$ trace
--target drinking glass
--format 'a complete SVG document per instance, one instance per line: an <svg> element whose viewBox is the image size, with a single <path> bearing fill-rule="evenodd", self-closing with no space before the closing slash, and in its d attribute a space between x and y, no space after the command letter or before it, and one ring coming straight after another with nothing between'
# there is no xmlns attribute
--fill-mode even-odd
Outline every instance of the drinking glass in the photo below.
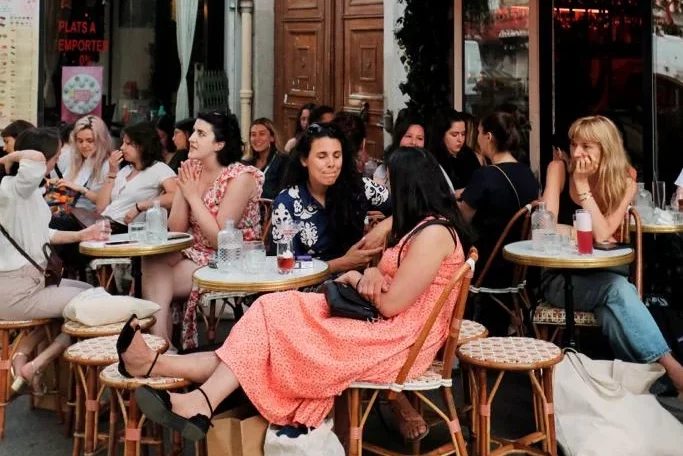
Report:
<svg viewBox="0 0 683 456"><path fill-rule="evenodd" d="M243 245L243 267L246 272L252 274L257 274L264 269L266 260L266 251L264 243L260 241L246 241Z"/></svg>
<svg viewBox="0 0 683 456"><path fill-rule="evenodd" d="M97 240L100 241L108 241L111 236L111 225L109 219L101 219L96 222L99 229Z"/></svg>
<svg viewBox="0 0 683 456"><path fill-rule="evenodd" d="M128 225L129 240L133 241L144 242L146 238L145 226L145 222L133 222Z"/></svg>
<svg viewBox="0 0 683 456"><path fill-rule="evenodd" d="M664 210L666 205L666 190L665 181L653 181L652 191L655 207Z"/></svg>
<svg viewBox="0 0 683 456"><path fill-rule="evenodd" d="M278 272L281 274L287 274L291 273L294 268L295 264L295 259L294 254L293 243L291 239L287 240L282 240L277 243L277 262Z"/></svg>
<svg viewBox="0 0 683 456"><path fill-rule="evenodd" d="M559 255L562 250L562 238L560 234L553 232L548 233L544 233L543 245L545 253L551 255Z"/></svg>
<svg viewBox="0 0 683 456"><path fill-rule="evenodd" d="M592 217L590 212L585 210L577 210L576 213L575 224L577 232L577 238L578 254L592 254L593 251Z"/></svg>

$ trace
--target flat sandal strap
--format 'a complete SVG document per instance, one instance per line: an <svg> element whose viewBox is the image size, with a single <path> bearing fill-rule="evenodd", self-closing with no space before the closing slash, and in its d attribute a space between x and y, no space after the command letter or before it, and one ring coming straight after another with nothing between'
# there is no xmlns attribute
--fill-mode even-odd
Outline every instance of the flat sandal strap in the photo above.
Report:
<svg viewBox="0 0 683 456"><path fill-rule="evenodd" d="M212 406L211 402L208 396L201 387L198 387L197 389L204 397L209 407L211 414L210 418L212 418L214 415L214 410Z"/></svg>

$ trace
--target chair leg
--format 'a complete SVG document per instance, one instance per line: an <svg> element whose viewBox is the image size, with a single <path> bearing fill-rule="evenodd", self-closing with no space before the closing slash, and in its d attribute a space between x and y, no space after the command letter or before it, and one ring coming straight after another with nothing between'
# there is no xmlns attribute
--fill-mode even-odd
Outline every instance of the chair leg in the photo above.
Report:
<svg viewBox="0 0 683 456"><path fill-rule="evenodd" d="M360 429L360 418L361 414L360 399L360 389L353 388L348 393L350 402L349 407L349 421L350 425L349 446L349 456L362 456L362 429Z"/></svg>
<svg viewBox="0 0 683 456"><path fill-rule="evenodd" d="M6 405L8 399L9 389L10 363L11 364L10 356L9 337L9 330L0 330L0 348L1 352L0 359L0 440L4 439L5 429Z"/></svg>
<svg viewBox="0 0 683 456"><path fill-rule="evenodd" d="M549 453L553 456L557 456L557 445L555 424L554 417L553 388L553 368L551 367L542 370L542 380L543 388L547 401L547 406L544 412L547 419L545 432L546 434L546 440Z"/></svg>
<svg viewBox="0 0 683 456"><path fill-rule="evenodd" d="M477 442L479 450L479 456L490 456L490 407L488 397L487 372L485 368L480 367L476 367L476 372L479 396L479 410L476 412L479 419Z"/></svg>
<svg viewBox="0 0 683 456"><path fill-rule="evenodd" d="M441 388L444 402L447 408L449 417L451 421L448 423L450 432L454 434L457 445L457 456L468 456L466 445L459 421L451 388Z"/></svg>

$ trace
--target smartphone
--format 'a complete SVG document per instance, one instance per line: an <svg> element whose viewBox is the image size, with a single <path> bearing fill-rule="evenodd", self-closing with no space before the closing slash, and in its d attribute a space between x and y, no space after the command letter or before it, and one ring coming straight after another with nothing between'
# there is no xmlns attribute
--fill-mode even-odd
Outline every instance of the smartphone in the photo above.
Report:
<svg viewBox="0 0 683 456"><path fill-rule="evenodd" d="M610 242L595 242L593 247L597 250L609 251L617 249L625 248L625 244L616 243Z"/></svg>
<svg viewBox="0 0 683 456"><path fill-rule="evenodd" d="M167 238L167 240L174 240L181 239L189 237L189 235L185 233L179 233L177 234L169 235Z"/></svg>
<svg viewBox="0 0 683 456"><path fill-rule="evenodd" d="M126 240L124 241L109 241L105 242L105 245L110 246L120 245L124 245L129 244L136 243L139 241Z"/></svg>

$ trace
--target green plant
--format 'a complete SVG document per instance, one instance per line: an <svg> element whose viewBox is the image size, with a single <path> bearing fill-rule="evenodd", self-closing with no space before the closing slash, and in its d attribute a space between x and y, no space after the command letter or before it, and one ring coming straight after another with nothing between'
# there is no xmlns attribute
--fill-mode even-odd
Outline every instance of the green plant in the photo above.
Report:
<svg viewBox="0 0 683 456"><path fill-rule="evenodd" d="M404 16L397 21L396 41L402 51L401 61L407 70L407 79L399 87L402 93L409 96L407 107L421 115L427 122L431 122L433 115L440 110L453 107L452 66L454 31L454 22L462 23L462 20L453 21L453 0L397 0L406 5ZM490 22L489 0L464 0L465 17L468 22L486 25Z"/></svg>
<svg viewBox="0 0 683 456"><path fill-rule="evenodd" d="M402 93L410 97L406 107L418 113L428 122L436 111L452 106L450 65L453 42L452 0L430 0L427 7L425 0L398 0L406 4L404 16L397 21L398 28L395 33L396 40L403 53L401 60L407 71L407 79L399 87Z"/></svg>

